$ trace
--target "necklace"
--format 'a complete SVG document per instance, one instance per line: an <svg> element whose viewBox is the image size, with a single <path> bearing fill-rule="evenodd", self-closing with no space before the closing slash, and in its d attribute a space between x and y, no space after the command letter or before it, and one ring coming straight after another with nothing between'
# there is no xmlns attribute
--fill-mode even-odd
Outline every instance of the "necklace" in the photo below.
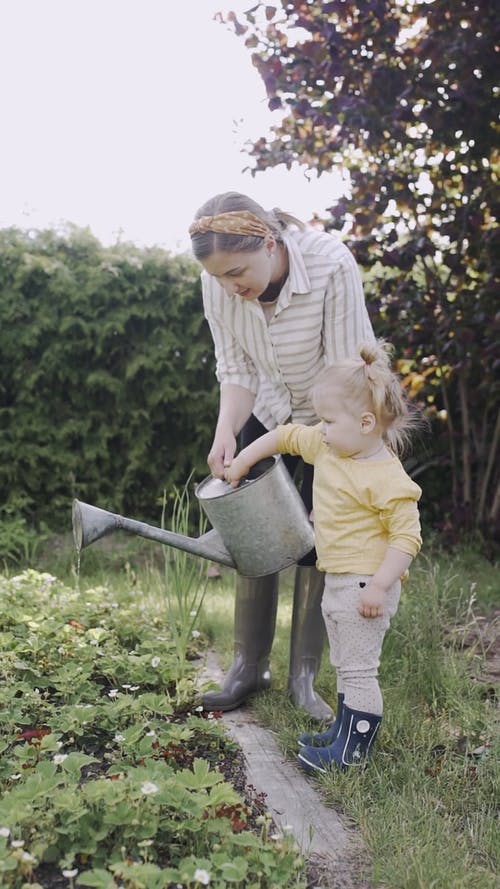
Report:
<svg viewBox="0 0 500 889"><path fill-rule="evenodd" d="M277 282L270 282L263 294L258 298L261 303L265 304L275 302L278 298L280 293L288 277L289 271L288 262L285 260L285 271Z"/></svg>

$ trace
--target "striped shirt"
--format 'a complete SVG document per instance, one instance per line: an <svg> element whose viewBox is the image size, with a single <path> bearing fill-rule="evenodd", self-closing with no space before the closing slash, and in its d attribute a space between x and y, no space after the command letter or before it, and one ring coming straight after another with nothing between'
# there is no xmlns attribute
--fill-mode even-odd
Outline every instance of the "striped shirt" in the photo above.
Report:
<svg viewBox="0 0 500 889"><path fill-rule="evenodd" d="M375 338L364 302L361 276L353 255L337 236L308 228L288 230L283 237L289 258L289 275L279 295L273 316L268 320L258 299L249 301L236 294L230 297L216 279L204 271L201 275L204 311L213 337L216 359L216 374L219 382L239 385L251 391L256 397L253 413L268 430L289 421L310 425L319 422L308 395L318 375L324 367L346 357L355 356L360 343Z"/></svg>

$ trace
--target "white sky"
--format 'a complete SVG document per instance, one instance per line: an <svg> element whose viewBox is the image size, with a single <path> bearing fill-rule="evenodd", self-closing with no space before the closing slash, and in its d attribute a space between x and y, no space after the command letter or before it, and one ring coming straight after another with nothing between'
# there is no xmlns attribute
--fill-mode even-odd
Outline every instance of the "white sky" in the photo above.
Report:
<svg viewBox="0 0 500 889"><path fill-rule="evenodd" d="M188 227L197 208L214 193L234 189L248 193L266 207L281 206L304 219L330 205L341 187L337 173L308 181L300 169L289 173L283 167L255 176L240 172L250 161L242 151L245 141L265 135L280 115L268 111L264 87L243 41L225 26L213 21L214 12L249 8L250 0L0 0L0 227L14 225L24 228L54 227L66 221L88 227L106 245L120 237L143 245L158 244L172 250L189 249Z"/></svg>

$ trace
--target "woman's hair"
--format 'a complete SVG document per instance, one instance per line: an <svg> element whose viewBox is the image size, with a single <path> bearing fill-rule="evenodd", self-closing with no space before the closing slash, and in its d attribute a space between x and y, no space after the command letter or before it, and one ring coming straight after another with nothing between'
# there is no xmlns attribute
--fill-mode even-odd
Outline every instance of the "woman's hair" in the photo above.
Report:
<svg viewBox="0 0 500 889"><path fill-rule="evenodd" d="M195 214L195 220L205 216L215 216L221 213L243 210L249 211L265 223L278 242L283 242L282 232L292 223L300 228L306 227L299 219L277 208L267 212L255 201L246 195L236 192L226 192L214 196L203 204ZM204 231L191 234L193 252L197 260L201 260L210 256L217 251L230 253L239 252L252 252L258 250L262 245L263 241L262 237L250 235Z"/></svg>
<svg viewBox="0 0 500 889"><path fill-rule="evenodd" d="M345 359L325 368L312 390L311 397L314 405L321 398L328 398L329 389L334 385L340 385L346 402L350 404L354 403L374 414L377 425L382 429L382 437L390 448L400 456L406 451L414 432L425 423L417 407L410 402L397 374L392 369L391 362L394 350L392 346L382 339L359 346L359 358Z"/></svg>

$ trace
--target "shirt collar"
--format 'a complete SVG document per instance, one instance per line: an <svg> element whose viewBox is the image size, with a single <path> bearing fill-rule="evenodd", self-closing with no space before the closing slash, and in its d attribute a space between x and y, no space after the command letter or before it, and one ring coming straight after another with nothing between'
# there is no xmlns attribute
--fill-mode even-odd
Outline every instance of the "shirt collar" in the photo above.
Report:
<svg viewBox="0 0 500 889"><path fill-rule="evenodd" d="M283 241L288 252L289 266L289 273L286 282L282 289L276 306L276 310L275 314L277 315L290 304L294 294L310 293L311 289L311 285L302 254L292 235L283 234Z"/></svg>
<svg viewBox="0 0 500 889"><path fill-rule="evenodd" d="M283 241L288 251L289 261L289 274L287 283L290 285L290 293L307 293L311 291L311 285L302 254L295 240L291 234L283 234Z"/></svg>

